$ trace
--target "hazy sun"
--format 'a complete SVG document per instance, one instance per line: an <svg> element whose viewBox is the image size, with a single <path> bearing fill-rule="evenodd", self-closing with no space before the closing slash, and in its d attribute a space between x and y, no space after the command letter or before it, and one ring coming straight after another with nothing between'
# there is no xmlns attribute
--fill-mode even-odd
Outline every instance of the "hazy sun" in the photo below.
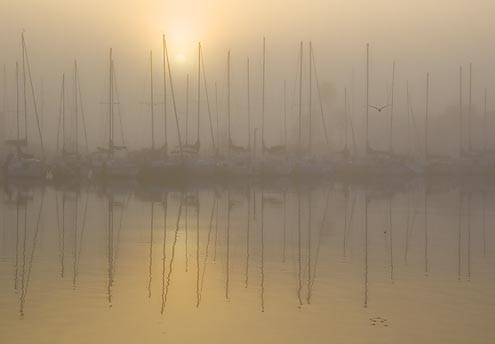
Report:
<svg viewBox="0 0 495 344"><path fill-rule="evenodd" d="M180 53L175 56L175 58L176 62L180 64L184 64L185 63L187 59L185 55L181 53Z"/></svg>

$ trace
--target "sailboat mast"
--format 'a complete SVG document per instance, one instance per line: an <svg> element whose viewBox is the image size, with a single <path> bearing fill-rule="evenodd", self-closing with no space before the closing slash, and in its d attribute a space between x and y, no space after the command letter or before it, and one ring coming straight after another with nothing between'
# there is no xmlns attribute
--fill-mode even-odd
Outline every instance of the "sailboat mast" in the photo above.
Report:
<svg viewBox="0 0 495 344"><path fill-rule="evenodd" d="M76 155L78 152L78 106L79 108L78 101L78 94L77 73L77 61L74 61L74 99L75 119L75 149Z"/></svg>
<svg viewBox="0 0 495 344"><path fill-rule="evenodd" d="M299 104L298 125L298 155L300 155L302 151L302 78L303 68L302 70L303 64L303 43L301 40L300 45L300 51L299 72Z"/></svg>
<svg viewBox="0 0 495 344"><path fill-rule="evenodd" d="M219 132L220 134L219 125L219 118L218 99L218 88L216 80L215 82L215 106L216 124L216 142L219 143ZM217 145L217 151L214 153L218 154L219 150L219 148Z"/></svg>
<svg viewBox="0 0 495 344"><path fill-rule="evenodd" d="M393 131L394 111L394 99L395 79L395 70L396 64L394 60L392 70L392 81L391 98L390 115L389 136L389 149L390 153L393 153Z"/></svg>
<svg viewBox="0 0 495 344"><path fill-rule="evenodd" d="M344 151L347 155L348 149L348 109L347 102L348 104L347 95L347 88L344 88L344 136L345 142L344 147Z"/></svg>
<svg viewBox="0 0 495 344"><path fill-rule="evenodd" d="M288 81L284 80L283 96L284 106L283 104L284 114L284 144L286 151L287 149L287 82Z"/></svg>
<svg viewBox="0 0 495 344"><path fill-rule="evenodd" d="M369 43L367 43L366 48L366 109L365 114L366 112L365 119L365 139L366 149L365 151L367 155L369 151L369 80Z"/></svg>
<svg viewBox="0 0 495 344"><path fill-rule="evenodd" d="M228 130L228 152L230 158L231 142L231 114L230 93L230 50L228 51L227 64L227 110Z"/></svg>
<svg viewBox="0 0 495 344"><path fill-rule="evenodd" d="M201 42L199 42L198 45L198 70L197 91L197 141L195 142L199 143L200 141L200 120L201 100L201 49Z"/></svg>
<svg viewBox="0 0 495 344"><path fill-rule="evenodd" d="M469 66L469 94L468 121L468 143L469 149L471 152L473 148L472 145L472 63L470 63Z"/></svg>
<svg viewBox="0 0 495 344"><path fill-rule="evenodd" d="M65 102L66 104L65 97L65 73L63 73L62 82L62 154L64 155L66 152L66 133L65 114Z"/></svg>
<svg viewBox="0 0 495 344"><path fill-rule="evenodd" d="M429 125L429 82L430 76L429 71L426 75L426 96L425 123L425 151L425 159L428 159L429 151L429 143L428 139Z"/></svg>
<svg viewBox="0 0 495 344"><path fill-rule="evenodd" d="M487 128L487 98L488 92L486 87L484 90L484 103L483 122L483 149L486 153L487 147L487 134L486 136Z"/></svg>
<svg viewBox="0 0 495 344"><path fill-rule="evenodd" d="M112 50L110 47L110 64L108 76L109 78L109 87L108 92L109 90L108 100L109 98L108 107L108 150L111 158L113 158L113 63Z"/></svg>
<svg viewBox="0 0 495 344"><path fill-rule="evenodd" d="M151 148L154 153L155 147L154 126L154 98L153 77L153 54L151 50L150 53L150 99L151 119Z"/></svg>
<svg viewBox="0 0 495 344"><path fill-rule="evenodd" d="M163 61L163 88L164 116L164 155L167 156L168 152L168 144L167 123L167 99L166 66L166 56L165 47L166 49L165 35L163 35L162 38Z"/></svg>
<svg viewBox="0 0 495 344"><path fill-rule="evenodd" d="M250 60L248 56L247 61L247 108L248 126L247 131L248 129L248 149L250 153L251 151L251 104L250 83Z"/></svg>
<svg viewBox="0 0 495 344"><path fill-rule="evenodd" d="M463 74L463 70L462 66L460 66L459 71L459 153L462 158L463 152L463 109L462 94Z"/></svg>
<svg viewBox="0 0 495 344"><path fill-rule="evenodd" d="M164 38L164 46L165 56L167 63L167 67L170 85L171 89L171 93L173 104L174 114L176 123L176 127L178 138L180 151L181 159L183 159L183 151L182 142L179 123L176 104L174 91L173 86L171 71L169 58L168 55L168 50L166 45L166 41Z"/></svg>
<svg viewBox="0 0 495 344"><path fill-rule="evenodd" d="M18 145L20 141L20 104L19 83L19 66L17 61L16 63L16 122L17 136L16 138L17 140ZM20 146L18 146L18 150L20 150Z"/></svg>
<svg viewBox="0 0 495 344"><path fill-rule="evenodd" d="M411 120L410 101L409 86L409 82L407 79L406 84L406 101L407 111L406 109L407 117L407 141L408 147L407 145L408 152L408 156L410 156L412 151L411 146Z"/></svg>
<svg viewBox="0 0 495 344"><path fill-rule="evenodd" d="M22 33L22 67L23 89L23 94L24 116L24 133L26 145L27 145L28 139L27 117L27 101L26 80L26 74L25 49L25 45L24 36Z"/></svg>
<svg viewBox="0 0 495 344"><path fill-rule="evenodd" d="M264 36L263 38L263 43L262 70L262 109L261 113L262 117L262 139L261 137L262 145L262 156L264 156L265 146L265 94L266 64L266 40Z"/></svg>
<svg viewBox="0 0 495 344"><path fill-rule="evenodd" d="M308 104L309 102L308 109L308 125L309 129L308 134L308 152L311 156L312 146L312 74L313 76L312 69L312 43L310 40L309 45L309 60L308 65L309 69L308 80Z"/></svg>

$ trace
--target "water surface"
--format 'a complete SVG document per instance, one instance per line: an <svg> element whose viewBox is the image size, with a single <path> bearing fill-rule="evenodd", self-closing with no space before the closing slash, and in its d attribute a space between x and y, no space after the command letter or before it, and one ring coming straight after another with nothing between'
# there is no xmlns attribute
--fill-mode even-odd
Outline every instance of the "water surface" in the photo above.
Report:
<svg viewBox="0 0 495 344"><path fill-rule="evenodd" d="M495 295L495 193L458 183L435 191L421 183L412 183L398 189L373 186L322 183L315 185L215 185L170 189L154 187L84 187L75 189L48 187L8 187L2 196L0 227L0 343L155 343L167 341L179 343L495 343Z"/></svg>

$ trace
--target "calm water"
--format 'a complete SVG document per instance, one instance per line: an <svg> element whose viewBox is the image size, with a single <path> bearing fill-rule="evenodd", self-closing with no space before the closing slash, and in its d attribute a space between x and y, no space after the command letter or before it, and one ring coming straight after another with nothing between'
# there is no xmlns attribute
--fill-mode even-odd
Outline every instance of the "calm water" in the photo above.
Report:
<svg viewBox="0 0 495 344"><path fill-rule="evenodd" d="M433 191L418 182L397 190L351 185L216 186L175 190L151 188L62 190L49 187L13 188L2 194L0 226L0 343L200 343L495 343L495 193L455 185Z"/></svg>

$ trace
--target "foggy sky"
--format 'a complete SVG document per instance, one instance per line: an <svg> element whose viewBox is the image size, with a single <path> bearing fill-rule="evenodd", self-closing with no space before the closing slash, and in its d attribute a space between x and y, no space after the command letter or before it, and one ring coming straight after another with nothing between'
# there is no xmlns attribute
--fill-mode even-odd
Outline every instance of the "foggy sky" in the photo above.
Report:
<svg viewBox="0 0 495 344"><path fill-rule="evenodd" d="M196 48L198 40L203 43L210 98L214 96L214 82L218 83L220 94L220 116L224 116L226 52L231 48L232 58L233 116L239 120L233 129L240 144L246 141L242 123L245 119L245 66L248 55L252 61L253 112L259 111L260 94L259 90L262 36L267 38L267 113L271 144L276 144L280 137L281 92L283 80L287 80L291 93L297 80L298 41L313 42L320 82L331 85L337 94L325 105L325 114L339 124L343 103L343 88L351 88L351 76L354 69L354 118L358 126L363 117L364 91L365 43L371 43L371 103L383 104L387 102L386 90L390 87L392 62L397 62L396 97L396 114L403 112L406 79L410 82L412 97L418 112L422 106L426 71L431 73L431 115L435 116L458 103L458 67L462 64L467 73L469 63L473 62L473 101L481 112L484 88L495 93L495 71L492 67L495 56L495 25L492 16L495 11L495 2L488 0L373 0L297 0L205 0L201 1L113 0L102 1L92 0L1 0L0 5L0 65L5 65L7 71L8 111L12 113L15 82L14 75L15 61L20 59L20 33L25 30L35 84L38 94L43 84L44 119L43 128L48 146L54 146L53 131L57 120L61 77L64 72L71 77L73 60L77 59L80 67L82 88L92 147L103 144L104 138L106 84L109 48L113 47L126 137L129 145L135 147L149 145L148 105L149 81L148 53L151 48L155 53L155 93L159 103L162 90L161 73L161 34L167 35L178 97L179 112L184 112L184 92L186 73L191 77L191 132L195 127ZM202 104L202 124L205 144L209 144L206 104ZM175 58L179 54L186 56L186 63L178 64ZM157 141L161 142L163 132L157 124ZM168 130L172 140L175 135L171 120ZM3 129L12 127L12 121L7 119ZM386 116L375 119L385 126ZM156 105L157 117L161 112L161 105ZM467 103L467 82L463 93ZM495 108L490 101L494 97L489 97L489 109Z"/></svg>

